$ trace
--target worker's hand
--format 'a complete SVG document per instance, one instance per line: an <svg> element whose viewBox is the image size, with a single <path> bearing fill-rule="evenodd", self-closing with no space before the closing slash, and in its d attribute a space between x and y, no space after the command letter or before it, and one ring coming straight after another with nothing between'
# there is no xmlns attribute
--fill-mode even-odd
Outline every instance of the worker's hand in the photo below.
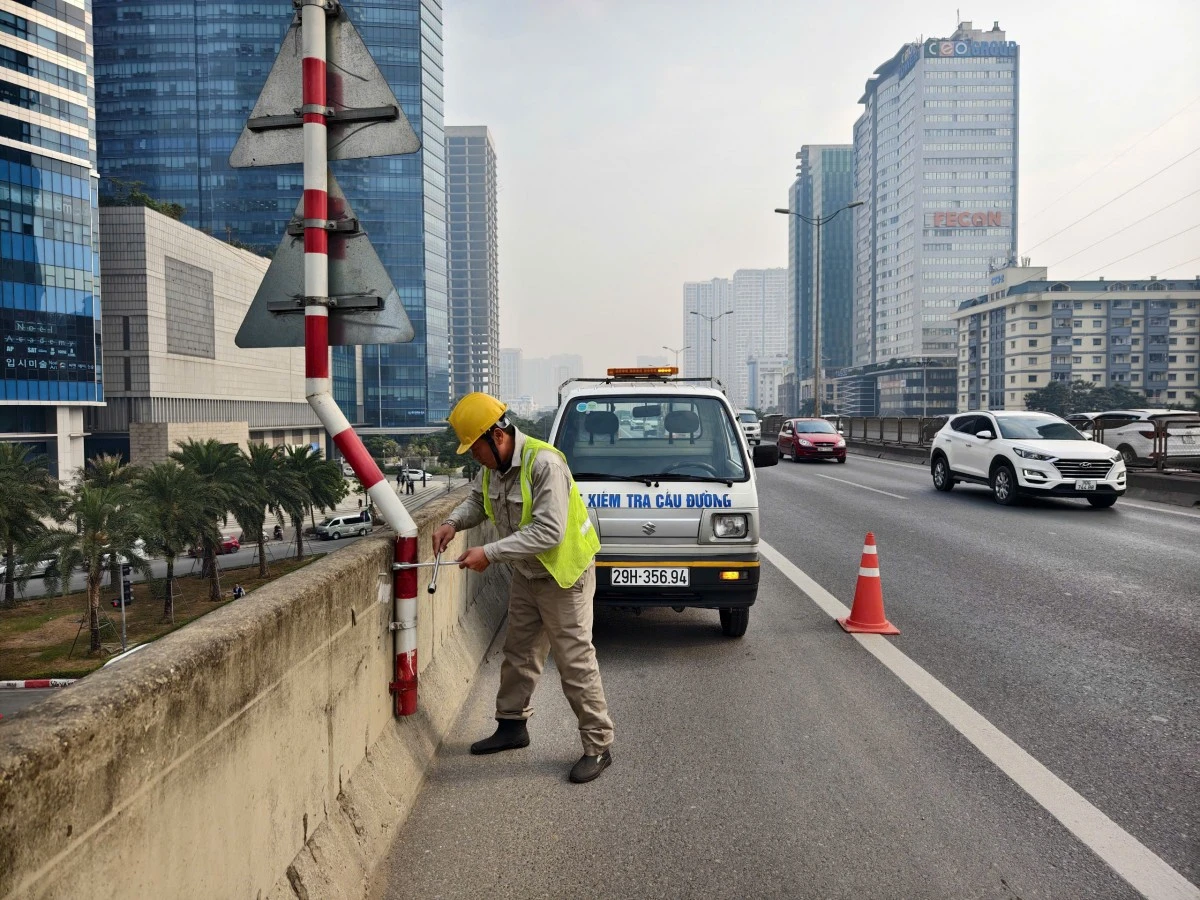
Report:
<svg viewBox="0 0 1200 900"><path fill-rule="evenodd" d="M432 537L432 548L435 556L443 552L453 540L456 534L456 529L454 525L448 523L444 523L435 530Z"/></svg>
<svg viewBox="0 0 1200 900"><path fill-rule="evenodd" d="M475 547L470 549L460 556L457 561L460 568L467 568L477 572L482 572L487 569L490 563L482 547Z"/></svg>

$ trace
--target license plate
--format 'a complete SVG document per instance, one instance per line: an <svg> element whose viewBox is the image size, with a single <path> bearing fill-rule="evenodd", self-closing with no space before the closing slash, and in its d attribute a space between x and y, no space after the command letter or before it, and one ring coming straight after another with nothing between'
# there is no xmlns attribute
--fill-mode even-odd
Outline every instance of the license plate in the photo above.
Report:
<svg viewBox="0 0 1200 900"><path fill-rule="evenodd" d="M826 453L832 452L832 448L828 447L821 447L820 449L819 447L819 452Z"/></svg>
<svg viewBox="0 0 1200 900"><path fill-rule="evenodd" d="M689 585L689 569L685 567L665 567L659 568L640 567L636 568L611 568L611 585L615 587L685 587Z"/></svg>
<svg viewBox="0 0 1200 900"><path fill-rule="evenodd" d="M1088 491L1096 490L1097 486L1097 480L1075 480L1075 490Z"/></svg>

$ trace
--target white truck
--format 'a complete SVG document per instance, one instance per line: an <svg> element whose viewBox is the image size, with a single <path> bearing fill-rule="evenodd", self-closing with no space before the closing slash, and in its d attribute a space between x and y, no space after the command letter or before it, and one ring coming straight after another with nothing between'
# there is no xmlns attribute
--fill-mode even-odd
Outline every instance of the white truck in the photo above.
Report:
<svg viewBox="0 0 1200 900"><path fill-rule="evenodd" d="M723 391L704 380L678 379L676 368L610 369L607 379L576 379L564 384L551 434L552 443L565 455L603 545L597 560L596 604L627 608L662 607L716 609L724 635L737 638L745 634L759 584L759 516L755 467L776 465L779 453L774 445L749 446L735 411Z"/></svg>

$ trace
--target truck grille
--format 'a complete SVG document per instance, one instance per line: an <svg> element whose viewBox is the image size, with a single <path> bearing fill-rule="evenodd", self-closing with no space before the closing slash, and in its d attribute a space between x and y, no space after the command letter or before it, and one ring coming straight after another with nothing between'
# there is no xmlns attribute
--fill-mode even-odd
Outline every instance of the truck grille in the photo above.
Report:
<svg viewBox="0 0 1200 900"><path fill-rule="evenodd" d="M1053 463L1064 478L1083 479L1105 479L1112 467L1112 463L1105 460L1093 460L1059 459Z"/></svg>

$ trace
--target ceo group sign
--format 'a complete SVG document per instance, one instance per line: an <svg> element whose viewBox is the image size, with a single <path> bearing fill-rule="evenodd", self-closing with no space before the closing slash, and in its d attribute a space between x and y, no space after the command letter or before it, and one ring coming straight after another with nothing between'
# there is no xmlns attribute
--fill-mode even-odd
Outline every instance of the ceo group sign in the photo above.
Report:
<svg viewBox="0 0 1200 900"><path fill-rule="evenodd" d="M931 38L924 43L924 57L929 58L940 58L999 57L1015 57L1019 51L1016 41L977 41L951 40Z"/></svg>

